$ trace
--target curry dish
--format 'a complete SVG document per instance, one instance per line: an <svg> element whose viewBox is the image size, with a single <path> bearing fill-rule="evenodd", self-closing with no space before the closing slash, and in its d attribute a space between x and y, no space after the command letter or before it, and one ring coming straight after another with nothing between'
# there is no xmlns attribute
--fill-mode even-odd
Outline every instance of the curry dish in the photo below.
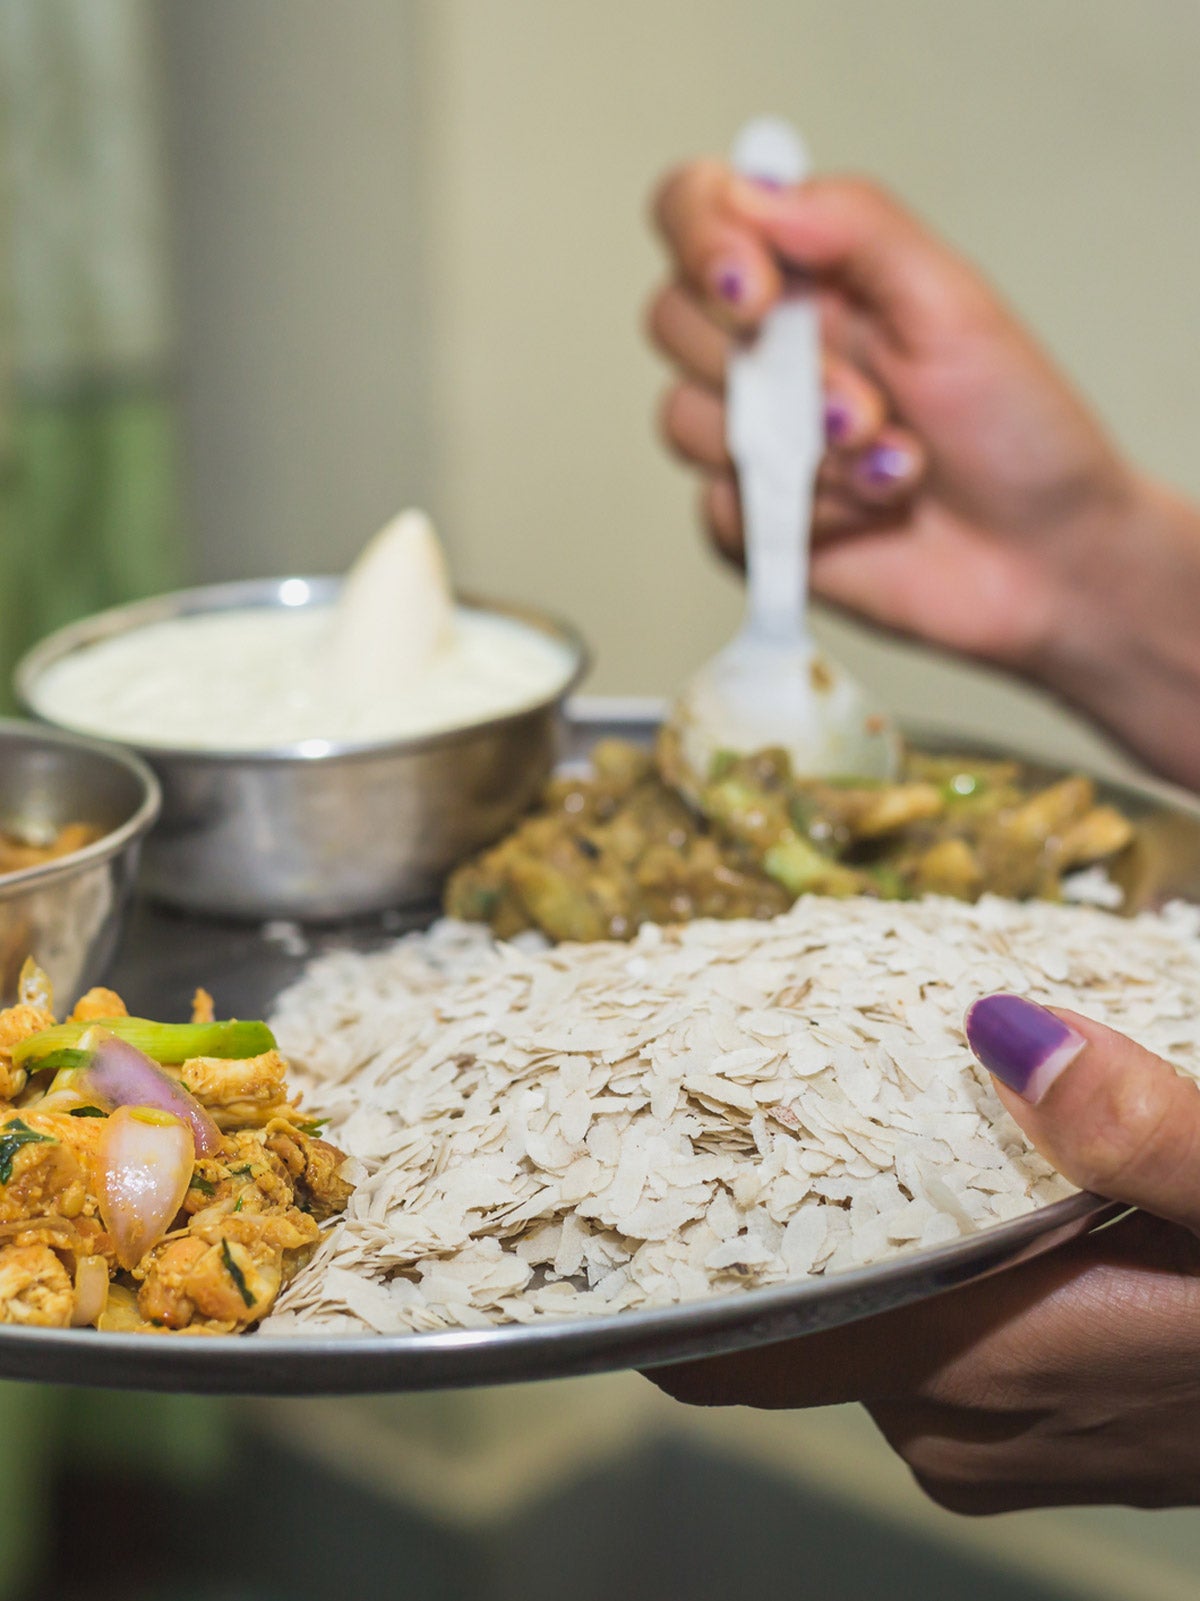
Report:
<svg viewBox="0 0 1200 1601"><path fill-rule="evenodd" d="M83 996L66 1022L56 1024L48 982L35 966L25 964L19 1004L0 1012L0 1323L57 1327L92 1325L105 1331L242 1332L268 1314L281 1288L315 1250L324 1220L343 1210L352 1188L339 1176L344 1154L320 1138L287 1093L286 1065L264 1023L215 1022L210 997L198 990L191 1025L164 1025L129 1017L118 994L95 988Z"/></svg>
<svg viewBox="0 0 1200 1601"><path fill-rule="evenodd" d="M1113 807L1097 803L1094 782L1079 774L1039 789L1022 782L1019 763L908 755L901 780L894 784L798 780L782 750L718 758L693 810L677 792L678 753L662 739L655 754L615 739L596 746L590 775L552 779L536 809L513 833L460 868L448 882L445 907L453 917L489 923L501 938L536 928L555 940L628 939L642 923L774 916L806 893L905 899L934 893L971 901L988 892L1016 899L1061 899L1064 873L1113 858L1132 842L1133 825Z"/></svg>
<svg viewBox="0 0 1200 1601"><path fill-rule="evenodd" d="M58 859L86 847L102 837L102 831L94 826L80 822L64 824L51 839L39 841L11 827L0 827L0 876L20 871Z"/></svg>

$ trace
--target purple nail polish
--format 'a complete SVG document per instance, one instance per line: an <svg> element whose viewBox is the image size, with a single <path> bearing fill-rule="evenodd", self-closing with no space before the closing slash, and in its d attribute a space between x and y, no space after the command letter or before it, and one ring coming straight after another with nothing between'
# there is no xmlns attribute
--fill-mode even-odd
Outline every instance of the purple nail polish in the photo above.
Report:
<svg viewBox="0 0 1200 1601"><path fill-rule="evenodd" d="M713 282L717 293L730 304L737 305L744 299L747 286L745 274L740 264L733 262L718 264L713 274Z"/></svg>
<svg viewBox="0 0 1200 1601"><path fill-rule="evenodd" d="M831 398L826 403L824 413L824 422L826 438L830 443L840 443L849 436L853 421L849 408L839 398Z"/></svg>
<svg viewBox="0 0 1200 1601"><path fill-rule="evenodd" d="M754 186L770 193L781 193L784 187L782 182L774 178L766 176L751 176L750 181Z"/></svg>
<svg viewBox="0 0 1200 1601"><path fill-rule="evenodd" d="M1048 1009L1015 994L999 993L980 998L967 1010L964 1027L970 1048L985 1068L1032 1105L1038 1103L1064 1069L1077 1057L1087 1041Z"/></svg>
<svg viewBox="0 0 1200 1601"><path fill-rule="evenodd" d="M876 444L859 463L858 471L865 483L875 488L889 488L904 480L908 475L912 464L907 451L892 445Z"/></svg>

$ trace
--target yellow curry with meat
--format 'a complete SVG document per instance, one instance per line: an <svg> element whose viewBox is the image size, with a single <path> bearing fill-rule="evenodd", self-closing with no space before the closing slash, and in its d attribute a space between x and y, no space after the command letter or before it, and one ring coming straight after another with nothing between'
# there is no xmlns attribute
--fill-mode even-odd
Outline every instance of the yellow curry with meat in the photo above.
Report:
<svg viewBox="0 0 1200 1601"><path fill-rule="evenodd" d="M18 1004L0 1011L0 1322L48 1327L93 1326L103 1330L232 1333L252 1327L270 1311L281 1289L313 1253L325 1220L344 1209L352 1188L340 1175L344 1154L322 1139L288 1092L286 1063L264 1023L214 1020L210 996L198 990L191 1024L163 1024L130 1017L119 995L95 988L82 997L67 1020L56 1023L46 976L27 962Z"/></svg>

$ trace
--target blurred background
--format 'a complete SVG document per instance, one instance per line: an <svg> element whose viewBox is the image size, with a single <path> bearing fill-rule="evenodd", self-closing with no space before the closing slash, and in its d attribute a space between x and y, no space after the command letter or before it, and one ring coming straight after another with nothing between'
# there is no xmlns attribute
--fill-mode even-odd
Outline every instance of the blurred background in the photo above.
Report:
<svg viewBox="0 0 1200 1601"><path fill-rule="evenodd" d="M1200 136L1200 9L1190 0L855 0L647 0L603 7L567 0L0 0L0 665L65 618L182 580L341 569L388 514L410 502L434 512L463 587L549 606L578 622L595 650L592 692L666 694L732 630L739 594L697 537L690 484L655 443L653 417L664 376L640 337L640 312L661 269L645 206L657 175L691 154L722 151L747 115L778 111L801 124L821 165L881 176L991 272L1143 465L1200 495L1200 367L1194 344L1200 241L1192 171ZM406 1399L221 1405L7 1388L0 1407L12 1478L0 1505L0 1597L327 1595L348 1579L363 1596L648 1598L786 1594L1009 1597L1194 1598L1200 1585L1200 1514L1069 1511L967 1523L928 1506L855 1409L791 1416L684 1412L632 1375L583 1382ZM1046 701L982 673L828 623L840 654L905 714L1113 767L1121 757Z"/></svg>

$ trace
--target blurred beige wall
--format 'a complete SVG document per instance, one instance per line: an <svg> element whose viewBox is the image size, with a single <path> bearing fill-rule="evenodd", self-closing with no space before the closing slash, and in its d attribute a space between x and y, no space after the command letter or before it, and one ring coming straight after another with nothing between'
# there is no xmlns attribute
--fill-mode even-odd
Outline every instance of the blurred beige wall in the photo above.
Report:
<svg viewBox="0 0 1200 1601"><path fill-rule="evenodd" d="M577 0L357 0L335 8L314 0L165 0L164 18L175 127L190 507L204 576L341 564L394 504L425 499L440 517L464 585L544 603L578 620L596 647L595 690L666 693L731 630L737 589L704 554L694 529L691 486L655 445L651 420L664 375L640 340L637 320L660 263L643 214L654 175L691 152L723 149L744 116L770 109L797 119L823 165L878 173L990 269L1145 464L1200 492L1200 366L1190 334L1200 294L1200 205L1193 203L1192 155L1200 145L1200 9L1190 0L845 0L836 8L810 0L653 0L602 8ZM978 725L1083 754L1095 749L1036 699L894 647L858 640L835 624L836 647L883 687L903 713Z"/></svg>

